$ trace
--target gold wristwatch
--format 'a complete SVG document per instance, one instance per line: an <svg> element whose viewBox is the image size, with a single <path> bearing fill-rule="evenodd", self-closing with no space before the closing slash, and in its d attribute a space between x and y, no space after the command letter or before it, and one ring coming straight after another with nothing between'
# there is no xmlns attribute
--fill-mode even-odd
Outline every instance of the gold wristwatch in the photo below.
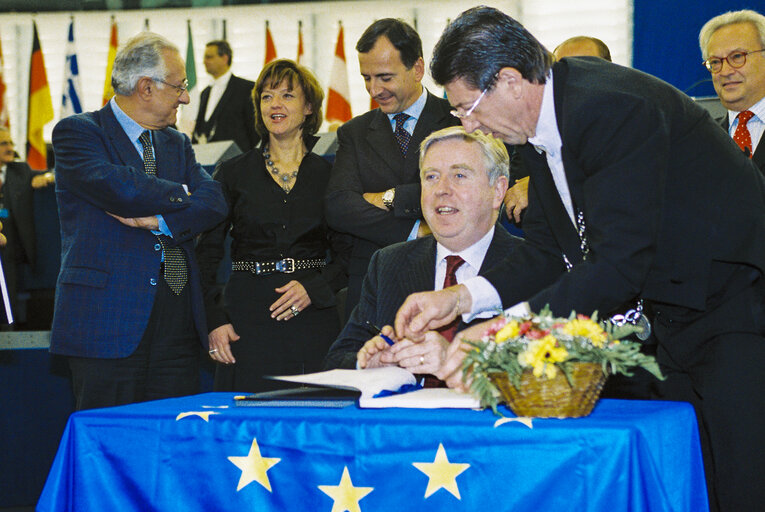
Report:
<svg viewBox="0 0 765 512"><path fill-rule="evenodd" d="M393 208L393 204L395 196L395 188L390 188L384 192L382 197L382 201L385 207L389 210Z"/></svg>

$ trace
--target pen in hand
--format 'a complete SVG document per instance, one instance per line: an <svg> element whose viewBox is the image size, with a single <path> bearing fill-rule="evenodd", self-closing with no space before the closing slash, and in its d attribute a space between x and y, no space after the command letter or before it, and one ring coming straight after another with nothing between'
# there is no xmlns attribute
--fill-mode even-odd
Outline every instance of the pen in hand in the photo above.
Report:
<svg viewBox="0 0 765 512"><path fill-rule="evenodd" d="M369 321L366 321L366 324L370 332L375 335L379 335L388 345L392 346L395 342L389 337L383 334L382 333L382 329L377 326Z"/></svg>

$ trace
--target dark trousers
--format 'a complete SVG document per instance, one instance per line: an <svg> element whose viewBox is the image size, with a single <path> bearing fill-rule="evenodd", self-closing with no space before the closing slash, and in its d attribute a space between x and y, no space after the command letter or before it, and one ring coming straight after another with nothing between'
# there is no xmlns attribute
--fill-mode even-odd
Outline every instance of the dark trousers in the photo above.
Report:
<svg viewBox="0 0 765 512"><path fill-rule="evenodd" d="M153 308L145 331L136 350L129 357L113 359L70 357L69 361L77 410L112 406L199 393L199 340L193 321L189 285L185 287L180 295L174 295L163 279L160 278Z"/></svg>
<svg viewBox="0 0 765 512"><path fill-rule="evenodd" d="M735 292L723 294L715 307L695 316L677 315L677 311L659 307L654 322L656 335L658 339L657 358L667 379L659 384L657 398L690 402L695 406L699 427L711 510L727 512L762 509L765 499L765 486L761 485L765 467L765 400L762 395L765 385L765 286L762 279L739 290L743 275L732 275Z"/></svg>

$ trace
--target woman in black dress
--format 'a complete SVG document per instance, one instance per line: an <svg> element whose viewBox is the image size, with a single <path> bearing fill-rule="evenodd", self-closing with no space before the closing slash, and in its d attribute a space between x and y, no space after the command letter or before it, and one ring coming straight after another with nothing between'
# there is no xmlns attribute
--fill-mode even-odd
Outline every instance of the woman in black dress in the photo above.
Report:
<svg viewBox="0 0 765 512"><path fill-rule="evenodd" d="M208 323L210 356L218 363L215 378L215 390L253 392L280 387L262 376L320 371L323 358L340 330L334 293L347 284L347 261L350 248L349 239L328 229L323 212L323 199L331 167L322 157L310 152L317 139L314 135L321 123L322 90L312 72L288 59L270 62L262 71L253 90L257 130L264 142L259 147L220 164L213 175L221 183L230 209L229 216L223 223L200 237L197 250L205 294ZM232 272L224 290L216 284L217 269L224 253L224 238L230 231Z"/></svg>

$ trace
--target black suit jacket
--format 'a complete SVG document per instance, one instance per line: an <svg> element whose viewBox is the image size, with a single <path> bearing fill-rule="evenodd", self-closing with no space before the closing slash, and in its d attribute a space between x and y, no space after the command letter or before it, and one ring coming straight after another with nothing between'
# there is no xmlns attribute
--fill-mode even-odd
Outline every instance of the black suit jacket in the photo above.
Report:
<svg viewBox="0 0 765 512"><path fill-rule="evenodd" d="M232 75L226 88L218 103L207 121L205 121L205 114L211 90L211 85L204 89L201 94L198 116L191 142L197 143L203 134L208 142L216 141L233 140L244 153L259 143L259 138L255 130L254 111L251 94L254 82Z"/></svg>
<svg viewBox="0 0 765 512"><path fill-rule="evenodd" d="M502 264L487 273L487 278L497 289L506 307L527 299L535 311L549 303L556 314L567 315L572 308L587 315L595 310L606 313L639 296L650 301L703 311L710 289L713 262L738 263L765 270L765 186L761 174L703 109L675 88L649 75L597 59L565 59L553 66L555 112L562 140L562 158L575 209L583 211L590 253L584 261L576 229L566 214L545 159L529 143L519 148L531 177L529 206L523 223L527 241ZM573 265L572 271L564 272L563 253Z"/></svg>
<svg viewBox="0 0 765 512"><path fill-rule="evenodd" d="M752 157L752 160L763 173L765 173L765 138L764 136L758 144L756 149ZM727 114L718 119L718 120L727 133L729 133L729 123L728 116Z"/></svg>
<svg viewBox="0 0 765 512"><path fill-rule="evenodd" d="M354 245L349 266L349 282L346 312L348 315L359 298L363 278L372 255L377 249L406 240L416 220L421 218L419 170L419 145L427 135L440 129L458 124L458 120L449 114L450 107L447 101L428 93L426 104L413 132L406 158L402 157L387 115L378 108L359 116L344 124L338 131L338 148L326 196L326 212L328 224L335 230L353 235ZM394 186L396 190L392 211L385 211L370 204L362 197L365 192L382 192Z"/></svg>
<svg viewBox="0 0 765 512"><path fill-rule="evenodd" d="M12 252L12 259L20 263L34 264L36 256L36 247L33 208L33 190L31 186L31 180L38 172L32 171L25 162L11 162L7 164L5 181L2 186L3 200L5 206L9 211L10 218L2 219L3 225L2 231L8 238L6 253ZM12 263L9 257L7 263Z"/></svg>
<svg viewBox="0 0 765 512"><path fill-rule="evenodd" d="M436 248L436 240L431 236L419 239L392 245L378 251L373 255L363 285L361 299L353 311L349 320L330 350L325 361L325 368L356 368L356 353L372 335L365 324L368 321L378 326L393 325L397 310L409 294L434 289ZM497 225L490 245L478 274L483 275L488 269L498 264L520 243L520 239L512 236L501 226Z"/></svg>

